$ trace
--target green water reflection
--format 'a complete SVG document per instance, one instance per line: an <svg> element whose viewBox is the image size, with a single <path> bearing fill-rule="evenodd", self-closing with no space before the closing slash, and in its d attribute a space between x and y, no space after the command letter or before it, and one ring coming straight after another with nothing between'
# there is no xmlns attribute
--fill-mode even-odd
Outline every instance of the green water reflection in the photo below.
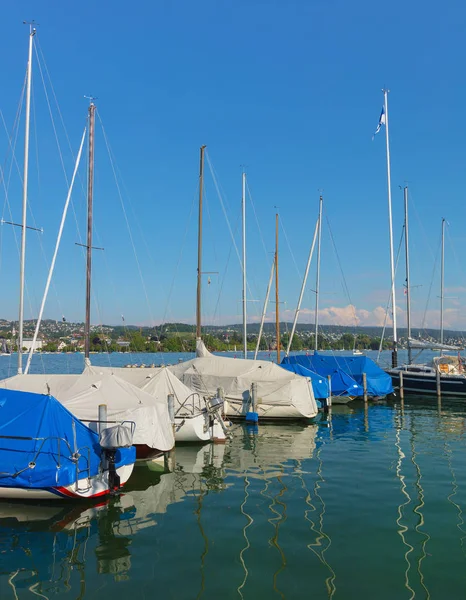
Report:
<svg viewBox="0 0 466 600"><path fill-rule="evenodd" d="M38 597L103 598L112 596L167 599L228 598L462 598L466 595L466 532L464 514L466 483L465 413L462 402L436 403L415 399L403 402L334 407L331 415L308 425L259 425L257 433L242 426L234 426L232 439L225 445L176 448L176 471L162 475L144 465L136 468L125 493L101 505L29 505L10 503L0 504L0 598L7 599Z"/></svg>

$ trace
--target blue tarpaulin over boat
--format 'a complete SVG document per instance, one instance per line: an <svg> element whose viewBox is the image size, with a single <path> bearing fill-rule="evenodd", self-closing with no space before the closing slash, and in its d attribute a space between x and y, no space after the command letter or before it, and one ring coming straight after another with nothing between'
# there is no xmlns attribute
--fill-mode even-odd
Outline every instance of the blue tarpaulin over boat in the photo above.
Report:
<svg viewBox="0 0 466 600"><path fill-rule="evenodd" d="M280 366L285 369L291 372L311 379L315 399L328 398L329 394L328 382L327 379L316 373L305 366L298 363L293 363L287 364L282 362Z"/></svg>
<svg viewBox="0 0 466 600"><path fill-rule="evenodd" d="M391 377L386 373L372 360L365 356L338 356L315 353L311 355L295 355L283 358L282 364L299 364L311 370L324 377L331 374L332 382L332 395L350 395L361 396L363 392L363 372L367 377L367 391L369 396L384 396L393 392Z"/></svg>
<svg viewBox="0 0 466 600"><path fill-rule="evenodd" d="M73 484L77 478L76 461L72 458L75 452L79 453L78 464L79 470L91 476L98 475L101 461L101 449L98 436L80 421L52 396L14 390L0 389L0 487L37 488L61 487ZM135 453L134 448L118 449L116 456L116 467L134 463Z"/></svg>

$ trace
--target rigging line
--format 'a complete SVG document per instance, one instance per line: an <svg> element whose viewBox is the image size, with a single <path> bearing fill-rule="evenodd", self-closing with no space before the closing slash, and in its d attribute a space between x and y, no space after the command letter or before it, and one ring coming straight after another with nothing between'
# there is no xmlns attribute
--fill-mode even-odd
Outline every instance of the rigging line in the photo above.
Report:
<svg viewBox="0 0 466 600"><path fill-rule="evenodd" d="M450 245L450 249L453 256L455 260L457 270L459 270L463 278L465 277L465 272L462 265L457 253L454 245L453 244L453 240L450 234L450 230L447 226L446 231L448 240ZM462 335L462 339L464 340L464 331L461 331Z"/></svg>
<svg viewBox="0 0 466 600"><path fill-rule="evenodd" d="M215 306L214 313L214 319L219 316L217 312L219 308L220 300L223 290L231 257L233 248L233 243L231 243L223 276L221 280L220 289L217 298L217 302ZM235 233L237 233L239 224L239 220L237 220L236 228Z"/></svg>
<svg viewBox="0 0 466 600"><path fill-rule="evenodd" d="M259 234L267 264L268 269L268 263L269 255L262 232L256 210L252 195L249 186L247 178L246 181L246 186L255 219L258 228Z"/></svg>
<svg viewBox="0 0 466 600"><path fill-rule="evenodd" d="M376 362L379 363L380 357L382 350L383 342L385 335L386 327L387 325L388 315L391 303L391 291L390 291L386 305L384 320L379 348L377 357ZM394 274L396 278L401 251L402 244L404 237L404 229L403 227L401 234L396 257L395 266L395 270ZM393 306L392 309L393 312Z"/></svg>
<svg viewBox="0 0 466 600"><path fill-rule="evenodd" d="M436 254L432 272L432 275L430 283L427 297L426 302L423 318L421 324L421 329L426 333L425 327L427 315L428 308L432 291L433 283L437 267L439 256L441 241L439 240L437 248L437 252Z"/></svg>
<svg viewBox="0 0 466 600"><path fill-rule="evenodd" d="M0 168L0 179L5 195L2 212L2 219L4 218L7 205L8 207L8 211L10 215L10 220L13 222L12 212L8 197L13 162L12 160L8 172L8 183L5 182L5 172L10 151L14 157L14 155L19 129L19 124L25 89L26 83L26 78L25 78L12 130L10 135L6 124L3 113L0 109L0 117L6 133L8 141L8 147L5 155L3 168ZM0 226L0 269L1 271L2 260L3 238L3 227ZM19 244L15 228L13 228L14 237L18 254L19 257ZM14 135L14 145L12 145L12 139Z"/></svg>
<svg viewBox="0 0 466 600"><path fill-rule="evenodd" d="M239 252L233 233L228 215L225 206L218 182L215 173L215 171L211 162L209 154L206 148L205 154L207 161L211 174L213 180L221 206L230 234L241 269L242 267L242 259ZM251 289L249 284L247 281L247 289L249 293L250 297L252 296Z"/></svg>
<svg viewBox="0 0 466 600"><path fill-rule="evenodd" d="M69 187L69 182L57 130L47 89L38 50L38 39L36 39L34 46L37 61L48 109L57 146L65 180L66 186ZM42 51L40 50L44 63L44 69L48 76L50 85L57 108L71 153L73 161L76 159L64 122L55 93ZM79 223L73 201L71 201L71 206L76 226L79 242L82 243L81 233L80 232ZM84 184L80 178L81 185L84 189ZM82 251L84 256L85 251L83 246Z"/></svg>
<svg viewBox="0 0 466 600"><path fill-rule="evenodd" d="M206 149L205 155L206 154L207 161L211 174L217 193L225 219L227 223L228 228L231 238L233 242L236 253L240 266L242 266L242 261L233 233L230 222L220 190L211 161L210 160L209 154Z"/></svg>
<svg viewBox="0 0 466 600"><path fill-rule="evenodd" d="M427 247L431 255L432 259L434 258L434 252L431 243L431 237L427 233L426 229L425 229L423 221L420 217L415 203L413 194L410 188L410 195L409 199L410 209L412 208L414 212L424 238L426 242Z"/></svg>
<svg viewBox="0 0 466 600"><path fill-rule="evenodd" d="M298 275L298 279L302 280L302 275L300 271L296 261L285 229L281 215L279 213L279 220L287 245Z"/></svg>
<svg viewBox="0 0 466 600"><path fill-rule="evenodd" d="M327 211L324 209L328 229L334 252L340 272L342 279L343 289L352 308L353 315L355 326L359 325L356 313L355 306L352 300L346 278L343 269L339 254L336 245L335 240L328 216Z"/></svg>
<svg viewBox="0 0 466 600"><path fill-rule="evenodd" d="M26 79L25 80L20 97L20 103L17 110L12 133L10 136L4 118L3 113L1 113L2 122L8 138L8 150L11 150L11 154L12 158L8 175L8 180L6 184L3 176L2 179L2 183L5 193L5 200L3 210L3 215L5 211L5 206L7 206L11 221L14 221L10 203L8 199L8 192L11 180L13 166L16 166L21 184L22 182L22 175L17 161L15 152L19 131L19 124L23 101L26 83ZM25 283L25 292L29 306L30 313L33 314L31 298L28 288L27 283ZM18 254L18 257L20 254L19 243L16 231L16 228L13 228L13 233ZM35 226L36 225L33 213L28 202L28 207ZM14 131L15 131L15 136L13 146L10 142ZM9 372L10 371L11 355L10 356ZM26 77L27 79L27 70L26 72Z"/></svg>
<svg viewBox="0 0 466 600"><path fill-rule="evenodd" d="M166 322L167 311L170 304L175 282L181 262L184 250L187 237L191 222L195 204L196 202L196 194L194 194L193 197L185 228L182 242L178 259L176 264L175 269L170 286L167 300L163 317L162 323Z"/></svg>
<svg viewBox="0 0 466 600"><path fill-rule="evenodd" d="M107 149L112 170L114 177L117 190L129 236L136 262L147 305L152 323L153 325L155 322L151 309L147 289L144 280L133 237L127 214L120 187L117 177L111 150L102 120L99 113L97 114L102 130L104 139Z"/></svg>

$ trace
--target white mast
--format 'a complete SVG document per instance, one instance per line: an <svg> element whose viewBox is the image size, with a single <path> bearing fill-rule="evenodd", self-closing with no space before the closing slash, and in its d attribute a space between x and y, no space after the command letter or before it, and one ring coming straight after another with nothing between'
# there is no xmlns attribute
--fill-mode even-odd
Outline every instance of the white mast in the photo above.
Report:
<svg viewBox="0 0 466 600"><path fill-rule="evenodd" d="M392 310L393 318L393 342L392 363L392 367L397 367L397 332L396 309L395 278L395 263L394 258L393 235L392 210L391 187L391 176L390 157L389 134L388 103L388 89L383 89L384 99L384 106L385 120L387 172L388 209L389 215L389 233L390 253L391 287Z"/></svg>
<svg viewBox="0 0 466 600"><path fill-rule="evenodd" d="M286 352L286 356L288 356L290 351L294 335L299 314L304 293L307 281L307 279L312 259L316 241L319 227L319 220L317 220L313 239L308 259L300 293L296 310L293 324Z"/></svg>
<svg viewBox="0 0 466 600"><path fill-rule="evenodd" d="M446 221L443 217L442 220L441 247L441 281L440 304L440 344L442 345L444 342L444 247L445 229L445 225Z"/></svg>
<svg viewBox="0 0 466 600"><path fill-rule="evenodd" d="M254 356L254 360L256 360L260 345L266 314L271 289L275 270L275 258L272 264L270 276L269 280L265 299L263 309L258 337L256 348Z"/></svg>
<svg viewBox="0 0 466 600"><path fill-rule="evenodd" d="M247 360L247 324L246 291L247 282L246 275L246 175L243 170L242 177L242 260L243 282L242 298L243 318L243 335L244 357Z"/></svg>
<svg viewBox="0 0 466 600"><path fill-rule="evenodd" d="M318 247L317 260L316 283L316 287L315 318L315 353L318 349L318 321L319 299L320 277L320 268L321 246L321 231L322 213L323 199L321 194L319 201L318 233Z"/></svg>
<svg viewBox="0 0 466 600"><path fill-rule="evenodd" d="M411 364L412 360L412 355L410 342L411 336L411 316L410 293L410 279L409 246L409 234L408 211L408 187L404 186L404 199L405 221L405 249L406 271L406 292L407 314L407 332L408 364Z"/></svg>
<svg viewBox="0 0 466 600"><path fill-rule="evenodd" d="M29 51L28 56L27 75L26 98L25 127L24 162L23 183L22 218L21 248L20 265L19 313L18 344L18 374L22 374L22 358L23 336L24 306L25 265L26 243L27 219L28 176L29 142L30 114L30 104L32 71L32 50L33 38L37 30L30 23Z"/></svg>

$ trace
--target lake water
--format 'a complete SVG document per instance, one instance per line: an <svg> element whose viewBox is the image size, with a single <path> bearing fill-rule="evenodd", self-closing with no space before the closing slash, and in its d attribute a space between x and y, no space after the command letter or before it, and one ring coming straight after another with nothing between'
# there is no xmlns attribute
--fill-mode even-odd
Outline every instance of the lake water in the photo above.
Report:
<svg viewBox="0 0 466 600"><path fill-rule="evenodd" d="M363 599L458 598L466 597L466 474L465 409L462 401L406 399L403 405L398 399L368 406L358 403L333 408L331 415L320 414L311 425L262 425L255 430L237 424L232 427L232 439L226 444L176 448L176 471L165 474L137 466L124 493L98 506L62 503L30 506L11 503L0 503L0 598L93 598L127 597L172 599L264 598L359 598ZM47 371L80 372L82 356L42 356ZM95 364L126 364L129 357L93 355ZM0 357L0 377L15 367L9 357ZM151 355L136 358L135 362L160 362Z"/></svg>

